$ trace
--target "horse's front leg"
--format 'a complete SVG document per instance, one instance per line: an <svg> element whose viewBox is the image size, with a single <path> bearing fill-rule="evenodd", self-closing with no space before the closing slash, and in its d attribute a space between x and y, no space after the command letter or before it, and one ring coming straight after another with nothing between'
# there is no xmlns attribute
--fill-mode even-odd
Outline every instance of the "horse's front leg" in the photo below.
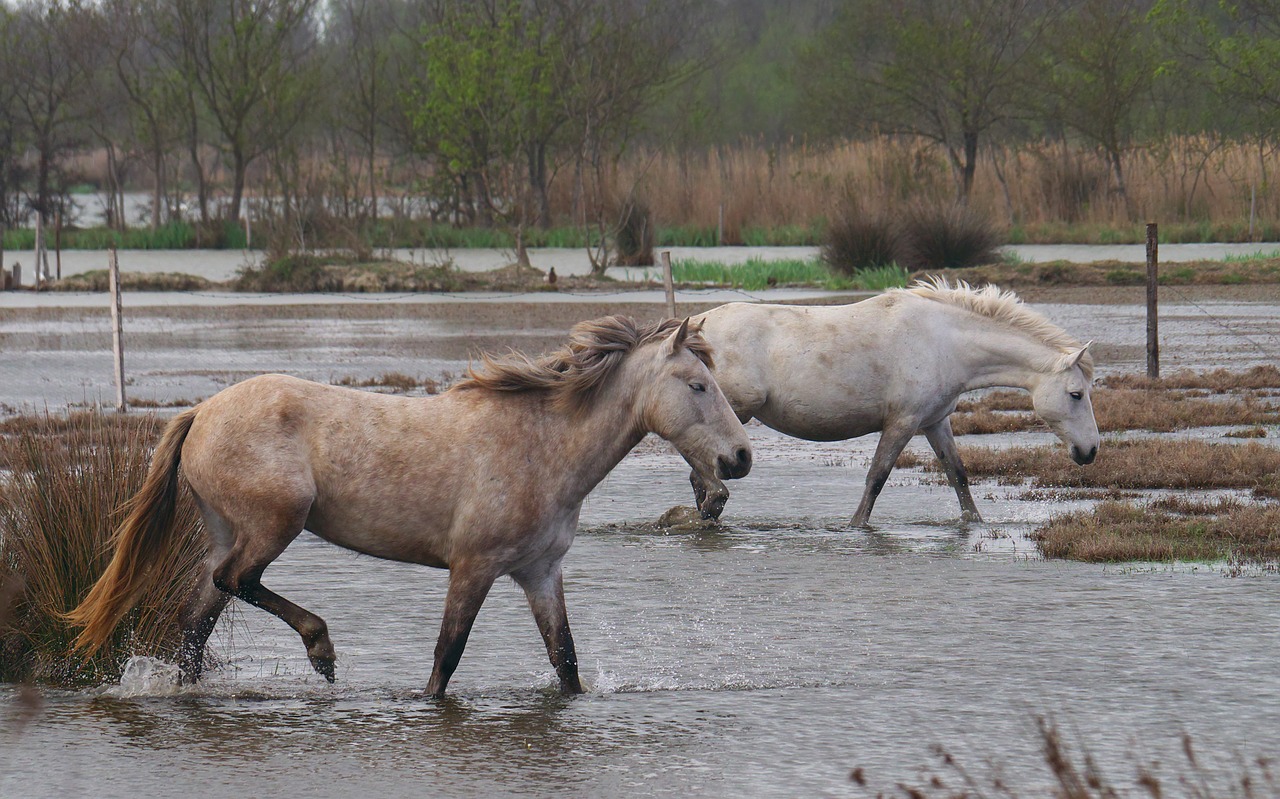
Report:
<svg viewBox="0 0 1280 799"><path fill-rule="evenodd" d="M550 661L558 676L561 692L565 694L578 694L583 693L578 671L578 663L572 635L569 626L563 591L561 563L557 560L549 564L536 564L511 575L525 592L530 606L545 644Z"/></svg>
<svg viewBox="0 0 1280 799"><path fill-rule="evenodd" d="M428 693L436 697L443 696L448 683L459 662L477 614L497 575L463 565L452 565L440 635L435 649L433 669L427 688Z"/></svg>
<svg viewBox="0 0 1280 799"><path fill-rule="evenodd" d="M720 480L716 479L709 483L700 476L697 471L693 470L690 475L690 482L693 488L695 497L695 504L703 519L718 519L722 513L729 497L729 491Z"/></svg>
<svg viewBox="0 0 1280 799"><path fill-rule="evenodd" d="M882 431L866 480L864 492L858 508L852 520L853 525L859 527L868 527L868 520L875 502L883 488L897 459L917 429L915 420L908 422L896 422L887 424Z"/></svg>
<svg viewBox="0 0 1280 799"><path fill-rule="evenodd" d="M942 466L953 489L956 493L962 509L962 520L966 522L982 522L981 517L971 493L967 473L961 461L954 439L948 416L937 424L923 428L925 435Z"/></svg>

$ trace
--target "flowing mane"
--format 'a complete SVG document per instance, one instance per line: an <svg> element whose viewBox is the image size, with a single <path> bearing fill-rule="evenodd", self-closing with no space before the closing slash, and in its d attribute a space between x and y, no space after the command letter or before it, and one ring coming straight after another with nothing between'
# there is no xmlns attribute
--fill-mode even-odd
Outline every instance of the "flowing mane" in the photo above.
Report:
<svg viewBox="0 0 1280 799"><path fill-rule="evenodd" d="M453 390L483 389L506 392L543 391L554 392L557 401L572 406L583 404L606 382L629 353L648 343L663 339L680 326L682 320L670 319L640 325L631 317L609 316L575 324L571 330L568 343L554 352L535 358L514 351L500 358L483 353L479 367L470 367L466 377L453 386ZM713 365L710 345L691 327L690 334L683 344L711 369Z"/></svg>
<svg viewBox="0 0 1280 799"><path fill-rule="evenodd" d="M893 290L952 305L1003 323L1027 334L1047 345L1066 353L1078 351L1084 345L1059 327L1026 306L1014 292L1002 290L997 286L989 284L978 289L963 281L958 281L953 287L943 276L931 276L923 280L918 280L909 288ZM1092 381L1094 365L1091 353L1086 351L1079 364L1086 379Z"/></svg>

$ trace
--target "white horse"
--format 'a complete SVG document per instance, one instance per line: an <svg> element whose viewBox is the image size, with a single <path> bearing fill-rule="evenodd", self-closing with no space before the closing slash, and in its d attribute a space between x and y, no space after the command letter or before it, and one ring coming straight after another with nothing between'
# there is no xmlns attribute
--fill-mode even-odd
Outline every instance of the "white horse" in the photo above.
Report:
<svg viewBox="0 0 1280 799"><path fill-rule="evenodd" d="M962 282L953 287L940 277L844 306L799 306L735 303L724 305L693 318L716 353L715 378L743 422L753 417L781 433L813 441L843 440L882 431L852 524L863 527L901 451L918 430L924 432L959 499L965 521L981 521L955 444L949 418L962 392L991 387L1014 387L1030 391L1035 412L1068 447L1071 458L1081 466L1094 461L1100 440L1090 401L1093 362L1087 347L1021 303L1017 296L991 285L977 290ZM705 515L718 515L728 494L721 483L690 477ZM701 503L708 490L721 497L717 503Z"/></svg>

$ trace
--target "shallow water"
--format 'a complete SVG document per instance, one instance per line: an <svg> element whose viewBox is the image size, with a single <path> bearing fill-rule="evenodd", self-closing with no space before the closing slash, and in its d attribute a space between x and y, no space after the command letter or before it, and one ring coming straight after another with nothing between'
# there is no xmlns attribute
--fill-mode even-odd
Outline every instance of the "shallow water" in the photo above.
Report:
<svg viewBox="0 0 1280 799"><path fill-rule="evenodd" d="M1274 574L1229 578L1208 566L1110 567L1039 561L1025 534L1052 513L1087 503L1019 501L1020 486L976 486L983 524L959 525L955 495L914 471L895 472L876 506L871 532L848 528L876 437L826 444L795 442L752 424L757 467L737 484L719 531L662 534L651 523L665 508L689 501L685 466L661 441L647 440L587 499L578 540L566 559L566 595L588 695L561 699L524 598L509 580L498 584L487 601L445 702L423 697L448 575L354 555L304 534L266 574L266 584L327 619L339 653L338 683L331 687L310 670L298 638L274 617L237 603L223 620L213 650L226 663L195 689L179 691L146 663L121 686L45 694L41 710L23 713L13 687L0 686L0 796L349 796L361 790L387 796L561 795L860 796L847 775L858 766L884 789L937 763L930 747L942 744L980 775L994 762L1029 796L1047 781L1032 718L1050 713L1073 741L1088 746L1114 781L1129 785L1137 763L1159 758L1165 777L1177 775L1184 730L1220 785L1238 769L1237 758L1280 754L1280 594ZM398 371L429 377L461 369L472 347L510 344L536 350L562 340L560 324L529 322L520 308L499 310L507 325L333 306L317 310L157 307L129 322L131 394L156 399L200 398L247 374L277 369L323 380ZM0 316L0 403L36 407L110 396L109 338L101 316L33 311ZM1279 308L1243 303L1202 303L1168 311L1162 331L1178 366L1267 363L1253 345L1275 336ZM1078 336L1097 338L1107 369L1132 371L1141 361L1141 309L1112 305L1037 305ZM1047 433L969 438L994 446L1051 442Z"/></svg>
<svg viewBox="0 0 1280 799"><path fill-rule="evenodd" d="M122 688L48 695L35 720L0 731L0 795L174 795L196 785L204 796L281 795L348 796L359 789L391 795L634 795L856 795L847 773L859 765L885 787L934 762L929 746L941 743L981 774L988 757L1025 787L1044 784L1032 717L1051 713L1074 739L1086 743L1117 782L1129 781L1136 758L1177 763L1180 732L1192 733L1202 759L1230 773L1235 757L1280 752L1279 597L1272 577L1229 579L1210 569L1123 569L1031 560L1021 532L1049 508L996 495L978 500L989 523L960 527L950 490L898 475L884 492L871 533L846 527L863 467L833 466L829 454L795 452L756 429L766 459L735 490L722 531L663 535L644 524L656 510L685 500L684 469L663 446L647 446L628 458L585 504L582 532L566 560L566 594L588 695L561 699L522 595L506 580L489 596L445 702L422 696L446 581L445 573L358 557L305 535L267 573L267 584L327 618L339 653L338 683L330 687L310 671L297 636L263 612L239 605L219 630L215 652L229 662L198 688L181 692L134 677ZM1004 543L996 553L977 546L983 540Z"/></svg>

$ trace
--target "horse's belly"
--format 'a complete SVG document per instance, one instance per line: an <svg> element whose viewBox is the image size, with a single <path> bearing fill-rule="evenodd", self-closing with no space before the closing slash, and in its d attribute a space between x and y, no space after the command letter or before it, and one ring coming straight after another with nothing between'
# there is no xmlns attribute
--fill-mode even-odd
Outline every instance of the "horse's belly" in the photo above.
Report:
<svg viewBox="0 0 1280 799"><path fill-rule="evenodd" d="M384 559L416 563L438 568L447 568L444 541L429 532L434 525L425 520L414 521L366 516L362 519L350 518L341 513L326 513L323 508L314 508L306 523L306 529L330 543L367 555Z"/></svg>
<svg viewBox="0 0 1280 799"><path fill-rule="evenodd" d="M796 403L770 403L757 410L756 416L763 424L786 435L813 441L837 441L859 437L882 429L882 421L878 416L855 409L844 409L843 413Z"/></svg>

